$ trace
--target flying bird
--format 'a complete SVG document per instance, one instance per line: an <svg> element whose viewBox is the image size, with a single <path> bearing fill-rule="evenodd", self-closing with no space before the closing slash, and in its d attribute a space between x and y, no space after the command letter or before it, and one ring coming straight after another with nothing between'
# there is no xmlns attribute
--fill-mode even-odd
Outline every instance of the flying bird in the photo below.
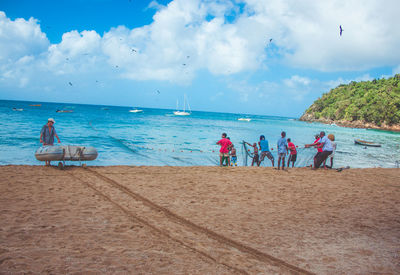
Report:
<svg viewBox="0 0 400 275"><path fill-rule="evenodd" d="M134 49L132 49L132 52L138 52Z"/></svg>
<svg viewBox="0 0 400 275"><path fill-rule="evenodd" d="M339 27L340 32L340 36L342 36L342 34L343 30L341 24Z"/></svg>
<svg viewBox="0 0 400 275"><path fill-rule="evenodd" d="M157 90L157 93L160 94L160 92L161 91Z"/></svg>
<svg viewBox="0 0 400 275"><path fill-rule="evenodd" d="M273 40L271 37L269 40L270 44Z"/></svg>
<svg viewBox="0 0 400 275"><path fill-rule="evenodd" d="M186 64L184 63L181 65L186 66Z"/></svg>
<svg viewBox="0 0 400 275"><path fill-rule="evenodd" d="M70 86L74 86L73 85L70 81L69 84Z"/></svg>

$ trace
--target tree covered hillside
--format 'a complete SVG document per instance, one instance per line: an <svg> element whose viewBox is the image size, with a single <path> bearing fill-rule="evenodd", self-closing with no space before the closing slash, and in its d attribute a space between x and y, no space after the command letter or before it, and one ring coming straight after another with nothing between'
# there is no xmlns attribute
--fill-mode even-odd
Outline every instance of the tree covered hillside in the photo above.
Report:
<svg viewBox="0 0 400 275"><path fill-rule="evenodd" d="M396 74L395 76L387 79L382 79L370 81L356 82L352 82L346 85L342 84L335 88L318 99L308 108L300 119L306 121L321 121L325 122L329 121L350 122L358 121L379 126L384 125L395 125L400 124L400 74Z"/></svg>

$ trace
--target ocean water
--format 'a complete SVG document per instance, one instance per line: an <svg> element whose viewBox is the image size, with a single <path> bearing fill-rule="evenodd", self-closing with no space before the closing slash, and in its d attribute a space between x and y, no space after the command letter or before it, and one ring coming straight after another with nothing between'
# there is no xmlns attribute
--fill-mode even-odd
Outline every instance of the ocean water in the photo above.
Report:
<svg viewBox="0 0 400 275"><path fill-rule="evenodd" d="M173 110L143 108L143 113L131 113L129 107L14 101L0 100L0 165L17 164L42 165L43 163L35 159L34 154L39 145L40 129L51 116L56 120L55 127L63 145L95 146L99 153L97 160L86 163L90 165L111 165L192 166L218 165L219 161L217 141L221 138L221 133L226 132L237 149L238 165L243 166L245 155L241 141L258 142L260 134L265 135L273 150L272 152L276 159L276 143L280 136L281 131L285 131L298 148L298 159L296 163L298 167L311 164L316 148L305 149L304 144L313 142L315 134L323 131L335 134L337 146L334 167L348 166L361 168L370 167L396 167L396 161L400 161L400 134L393 132L347 128L317 123L308 123L299 121L293 118L193 111L191 115L186 117L173 116ZM377 142L383 145L379 148L365 147L353 144L356 138ZM74 111L70 113L56 113L57 109ZM266 159L262 165L271 166L270 160ZM239 118L251 118L250 122L237 120ZM41 103L40 107L29 105Z"/></svg>

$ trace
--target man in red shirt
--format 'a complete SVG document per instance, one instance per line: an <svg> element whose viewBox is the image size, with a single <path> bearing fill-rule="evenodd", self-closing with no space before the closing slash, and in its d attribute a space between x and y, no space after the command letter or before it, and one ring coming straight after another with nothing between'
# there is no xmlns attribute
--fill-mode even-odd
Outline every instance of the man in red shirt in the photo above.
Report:
<svg viewBox="0 0 400 275"><path fill-rule="evenodd" d="M288 159L287 167L289 167L289 163L292 162L292 169L294 166L295 161L296 163L297 157L297 152L296 147L293 142L292 143L290 138L287 139L288 144L288 148L290 151L290 155Z"/></svg>
<svg viewBox="0 0 400 275"><path fill-rule="evenodd" d="M227 134L226 133L222 133L222 139L215 143L221 146L220 153L220 166L223 166L223 163L224 159L227 159L227 163L228 167L230 165L229 156L229 148L231 147L232 143L229 139L225 138L227 137Z"/></svg>

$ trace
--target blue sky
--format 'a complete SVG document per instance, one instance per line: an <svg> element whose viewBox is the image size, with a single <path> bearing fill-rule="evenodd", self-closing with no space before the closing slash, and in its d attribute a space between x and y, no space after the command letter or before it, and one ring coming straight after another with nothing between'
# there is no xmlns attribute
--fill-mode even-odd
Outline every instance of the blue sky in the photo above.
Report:
<svg viewBox="0 0 400 275"><path fill-rule="evenodd" d="M186 94L193 110L299 117L313 101L339 84L392 76L400 71L400 35L395 26L400 26L400 2L393 0L350 0L345 2L300 0L229 0L211 1L189 0L158 1L120 0L64 0L54 1L0 0L0 99L82 103L163 108L175 109L176 101ZM343 35L339 36L339 25L343 26Z"/></svg>

